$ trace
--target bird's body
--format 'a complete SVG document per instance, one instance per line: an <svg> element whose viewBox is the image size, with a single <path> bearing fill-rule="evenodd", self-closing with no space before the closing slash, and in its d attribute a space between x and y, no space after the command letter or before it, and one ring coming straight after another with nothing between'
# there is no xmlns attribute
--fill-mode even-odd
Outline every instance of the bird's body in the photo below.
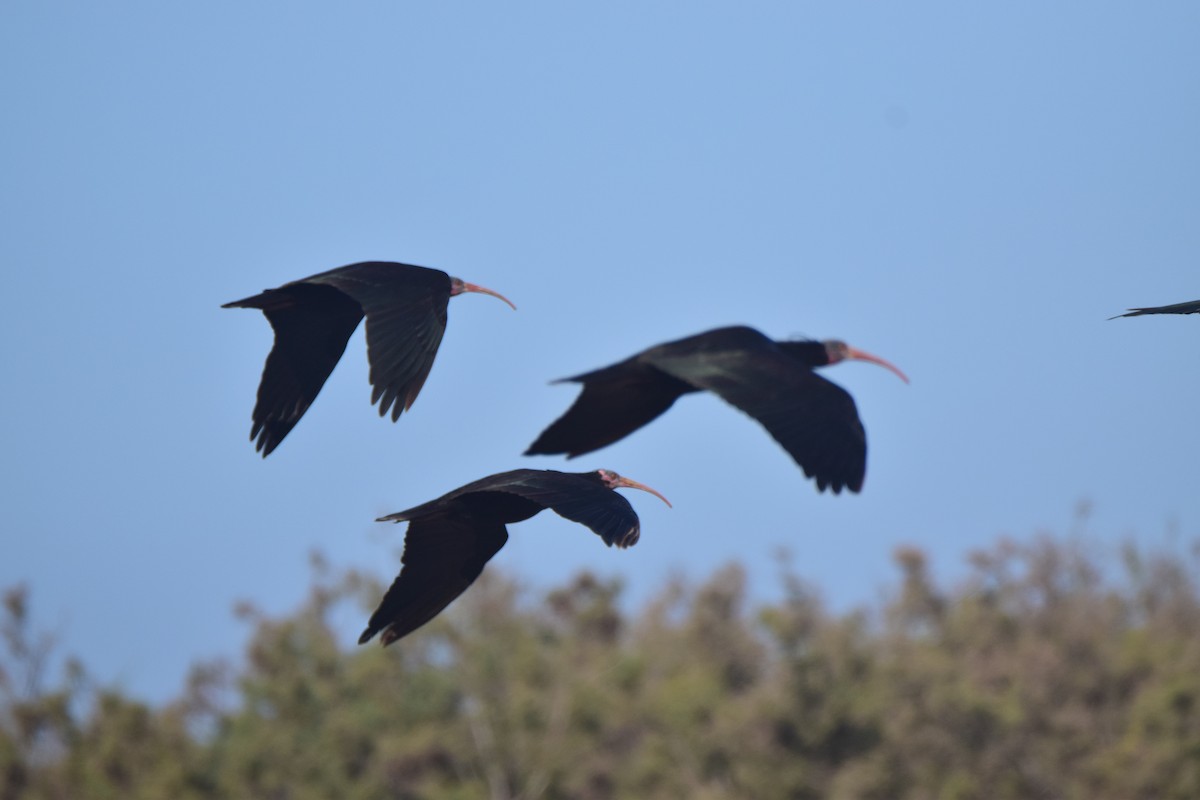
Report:
<svg viewBox="0 0 1200 800"><path fill-rule="evenodd" d="M1163 306L1155 307L1136 308L1130 309L1126 313L1110 318L1130 317L1142 315L1157 314L1185 314L1200 313L1200 300Z"/></svg>
<svg viewBox="0 0 1200 800"><path fill-rule="evenodd" d="M439 270L391 262L359 262L295 281L221 307L260 308L275 330L275 343L267 358L257 396L250 437L265 457L272 452L304 415L342 355L351 334L365 315L372 403L378 403L381 417L391 411L393 422L413 404L429 374L445 330L449 297L465 292L485 292L512 304L499 294L452 277Z"/></svg>
<svg viewBox="0 0 1200 800"><path fill-rule="evenodd" d="M583 384L583 390L569 410L542 433L525 454L564 454L574 457L609 445L655 419L685 394L709 390L760 422L812 479L820 489L860 491L865 473L866 445L865 433L852 397L841 388L816 374L812 369L852 358L876 362L908 379L890 363L836 341L774 341L750 327L738 326L718 329L655 346L614 365L563 380Z"/></svg>
<svg viewBox="0 0 1200 800"><path fill-rule="evenodd" d="M519 469L494 475L467 484L427 503L383 517L377 521L408 522L401 571L372 616L358 643L365 643L381 630L385 647L427 622L465 591L509 538L505 524L523 521L548 508L567 519L585 525L602 538L607 546L631 547L640 536L640 521L629 502L613 490L619 487L640 488L667 500L650 488L606 470L583 473L566 473L550 470Z"/></svg>

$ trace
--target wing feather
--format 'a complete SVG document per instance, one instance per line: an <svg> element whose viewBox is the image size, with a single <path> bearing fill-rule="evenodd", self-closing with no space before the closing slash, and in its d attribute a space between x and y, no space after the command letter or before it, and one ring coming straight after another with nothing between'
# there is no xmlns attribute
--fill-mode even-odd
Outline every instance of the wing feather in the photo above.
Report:
<svg viewBox="0 0 1200 800"><path fill-rule="evenodd" d="M565 453L571 458L599 449L623 438L656 418L670 408L677 398L696 389L651 366L640 362L636 357L615 365L563 380L583 384L583 390L568 410L540 434L524 455Z"/></svg>
<svg viewBox="0 0 1200 800"><path fill-rule="evenodd" d="M506 543L508 535L503 524L476 518L452 507L440 513L419 518L409 522L400 572L384 596L359 639L359 645L366 642L383 629L382 643L386 646L424 625L464 592L478 577L486 564Z"/></svg>
<svg viewBox="0 0 1200 800"><path fill-rule="evenodd" d="M628 500L620 494L606 487L594 473L565 473L552 470L517 470L506 474L513 477L500 490L512 493L550 509L568 520L582 524L601 537L606 545L624 548L634 545L640 536L640 520Z"/></svg>
<svg viewBox="0 0 1200 800"><path fill-rule="evenodd" d="M626 498L605 486L596 473L568 473L552 470L518 469L489 476L465 485L425 504L381 518L396 521L421 518L426 515L438 514L444 509L466 500L469 496L493 493L505 493L519 497L543 508L549 508L565 518L584 525L598 535L610 546L629 547L637 541L640 529L636 513ZM530 517L529 511L514 509L514 515L506 519L512 522ZM477 509L473 509L474 516L482 516Z"/></svg>
<svg viewBox="0 0 1200 800"><path fill-rule="evenodd" d="M313 402L342 355L350 336L364 315L359 304L333 287L295 283L223 306L261 309L273 327L275 335L273 347L266 360L252 417L253 422L250 437L264 458L275 449L298 422Z"/></svg>
<svg viewBox="0 0 1200 800"><path fill-rule="evenodd" d="M654 366L679 379L712 392L758 421L818 486L819 490L831 489L835 494L848 487L852 492L860 491L864 480L866 459L866 436L853 399L845 390L816 374L765 337L759 341L748 340L728 349L706 351L702 359L690 354L659 353L652 358Z"/></svg>
<svg viewBox="0 0 1200 800"><path fill-rule="evenodd" d="M1120 317L1129 317L1152 314L1185 314L1200 313L1200 300L1170 305L1155 307L1150 307L1129 309L1127 313L1117 315L1114 319Z"/></svg>
<svg viewBox="0 0 1200 800"><path fill-rule="evenodd" d="M356 300L365 312L372 403L378 403L381 417L390 411L393 422L414 403L430 372L445 331L451 279L444 272L421 267L383 262L363 262L311 277L307 281L332 285Z"/></svg>

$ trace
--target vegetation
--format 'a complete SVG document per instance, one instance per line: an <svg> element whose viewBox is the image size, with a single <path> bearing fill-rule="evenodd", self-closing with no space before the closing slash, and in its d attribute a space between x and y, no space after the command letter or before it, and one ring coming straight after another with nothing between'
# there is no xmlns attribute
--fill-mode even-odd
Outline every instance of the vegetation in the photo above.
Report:
<svg viewBox="0 0 1200 800"><path fill-rule="evenodd" d="M310 598L297 614L277 620L246 610L253 631L243 667L197 666L179 700L153 708L90 683L84 665L55 658L52 644L29 629L26 591L6 593L0 680L0 799L259 798L270 800L421 798L906 798L940 800L975 798L1200 798L1200 596L1195 579L1200 553L1186 559L1127 551L1119 570L1071 545L1041 540L1025 544L1006 542L973 557L966 583L948 590L931 579L920 551L897 553L901 579L894 597L875 609L836 616L796 575L785 575L781 602L748 610L743 570L729 565L698 586L676 581L636 615L621 610L619 584L582 574L529 608L510 581L488 574L444 617L391 648L343 648L328 619L339 603L370 606L383 588L357 575L317 570Z"/></svg>

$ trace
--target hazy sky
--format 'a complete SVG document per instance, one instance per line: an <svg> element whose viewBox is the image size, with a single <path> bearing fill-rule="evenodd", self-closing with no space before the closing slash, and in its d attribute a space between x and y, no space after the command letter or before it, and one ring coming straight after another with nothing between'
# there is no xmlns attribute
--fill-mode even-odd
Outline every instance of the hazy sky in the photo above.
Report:
<svg viewBox="0 0 1200 800"><path fill-rule="evenodd" d="M901 543L928 549L941 576L960 575L966 553L998 537L1077 532L1076 507L1093 504L1084 531L1094 547L1114 551L1124 537L1175 548L1200 535L1200 316L1106 320L1127 307L1200 299L1200 4L1178 3L406 3L68 3L18 0L0 5L0 254L7 289L0 321L4 506L0 586L30 585L35 619L105 679L153 700L176 692L191 659L240 653L248 631L229 611L242 598L277 614L296 608L309 586L308 552L320 548L334 563L394 576L404 528L371 522L490 473L525 466L582 471L606 466L658 488L676 507L627 491L643 521L642 541L631 551L608 550L586 530L548 513L518 526L494 564L542 590L584 567L624 578L635 603L679 572L699 579L732 558L749 565L758 598L778 592L773 552L788 547L796 569L838 609L875 600L894 578L890 554ZM839 365L825 374L854 394L869 434L868 477L862 495L822 496L759 426L711 395L686 397L658 421L610 448L572 461L519 455L577 392L550 380L605 365L659 342L738 322L775 336L837 337L896 362L913 384L867 364ZM454 298L440 356L416 406L395 425L371 409L361 329L310 412L266 462L247 439L257 383L273 335L261 313L218 306L290 280L366 258L426 264L505 293L520 311L481 295ZM352 642L367 611L344 631Z"/></svg>

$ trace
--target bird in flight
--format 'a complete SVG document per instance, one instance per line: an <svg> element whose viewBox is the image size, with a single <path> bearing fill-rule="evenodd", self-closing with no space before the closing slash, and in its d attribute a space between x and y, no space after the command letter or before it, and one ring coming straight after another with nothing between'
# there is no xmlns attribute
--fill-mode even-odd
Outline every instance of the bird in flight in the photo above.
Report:
<svg viewBox="0 0 1200 800"><path fill-rule="evenodd" d="M880 364L908 382L907 377L891 363L839 341L776 341L749 327L738 326L722 328L652 347L614 365L558 381L584 384L582 392L565 414L549 426L526 451L526 455L564 453L570 458L602 448L642 427L667 410L680 396L708 389L759 422L817 485L819 490L860 492L865 475L866 447L865 432L850 393L815 373L813 369L853 359Z"/></svg>
<svg viewBox="0 0 1200 800"><path fill-rule="evenodd" d="M523 521L548 508L569 520L583 524L601 537L606 545L627 548L637 543L640 533L640 520L628 501L613 490L623 487L640 489L652 493L671 506L664 496L649 487L605 469L582 473L567 473L550 470L519 469L482 478L417 507L381 517L376 521L409 522L405 537L401 571L385 594L360 637L359 644L366 643L382 630L381 642L386 647L431 620L469 587L508 539L506 524Z"/></svg>
<svg viewBox="0 0 1200 800"><path fill-rule="evenodd" d="M1127 310L1127 313L1120 314L1110 318L1111 319L1152 314L1185 314L1200 313L1200 300L1176 304L1156 307L1135 308Z"/></svg>
<svg viewBox="0 0 1200 800"><path fill-rule="evenodd" d="M495 296L516 310L510 301L495 291L464 281L439 270L392 262L359 262L294 281L221 307L261 309L275 331L274 344L265 364L252 417L250 437L265 458L280 444L309 408L342 355L351 334L365 315L372 404L378 403L380 417L390 412L393 422L413 404L429 374L446 327L448 298L471 291Z"/></svg>

